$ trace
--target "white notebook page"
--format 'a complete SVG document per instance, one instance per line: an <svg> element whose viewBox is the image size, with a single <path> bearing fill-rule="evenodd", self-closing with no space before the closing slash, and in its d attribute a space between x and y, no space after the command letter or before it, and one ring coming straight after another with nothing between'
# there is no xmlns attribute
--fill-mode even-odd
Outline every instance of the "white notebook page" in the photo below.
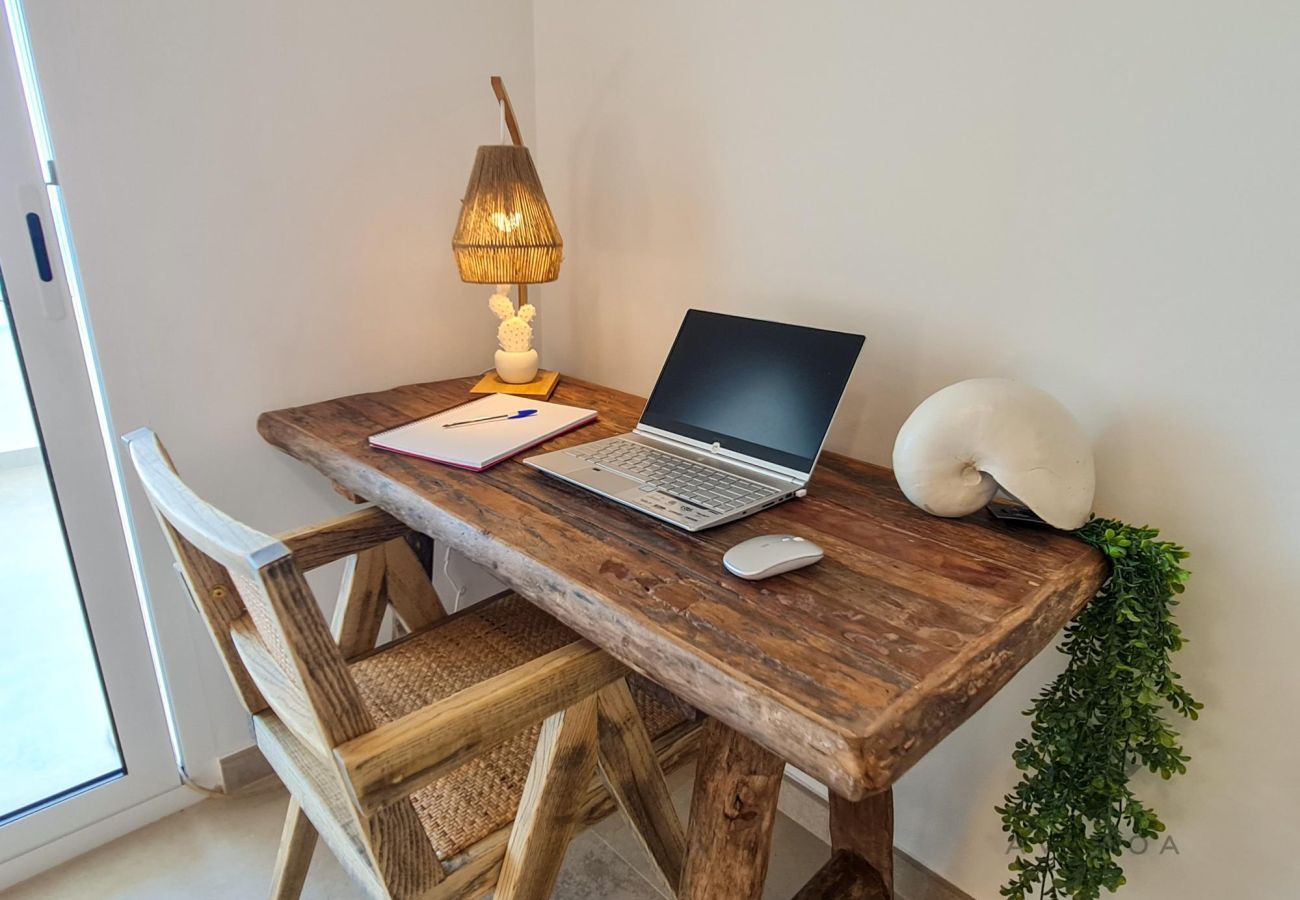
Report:
<svg viewBox="0 0 1300 900"><path fill-rule="evenodd" d="M481 470L517 453L596 418L596 411L547 402L520 396L498 393L444 411L423 419L371 436L369 444L383 449L470 469ZM537 413L527 418L498 420L447 428L444 424L512 413L533 408Z"/></svg>

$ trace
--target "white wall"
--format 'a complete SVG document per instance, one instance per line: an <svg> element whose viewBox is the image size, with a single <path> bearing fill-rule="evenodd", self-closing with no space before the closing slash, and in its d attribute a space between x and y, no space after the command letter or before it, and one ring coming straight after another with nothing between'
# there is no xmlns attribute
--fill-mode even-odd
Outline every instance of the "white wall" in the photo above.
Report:
<svg viewBox="0 0 1300 900"><path fill-rule="evenodd" d="M489 366L495 320L486 312L486 290L459 283L449 243L476 145L498 140L498 115L487 77L503 74L527 131L533 132L531 5L525 0L478 4L401 0L365 3L125 0L43 0L26 5L115 427L119 434L145 424L158 430L194 487L240 519L268 531L301 525L347 506L317 475L263 444L254 427L260 411L345 394L481 371ZM135 504L146 569L190 759L201 777L212 778L212 759L248 745L247 727L200 625L184 599L146 505Z"/></svg>
<svg viewBox="0 0 1300 900"><path fill-rule="evenodd" d="M1138 779L1165 818L1180 853L1151 851L1129 862L1129 898L1290 897L1300 876L1300 776L1295 765L1300 675L1292 645L1300 632L1298 359L1300 192L1300 19L1294 3L980 3L584 2L535 0L540 167L566 243L566 270L546 297L547 357L568 373L646 392L683 312L689 305L867 332L869 339L831 446L885 464L898 426L917 402L946 383L976 375L1009 375L1046 388L1072 408L1096 440L1100 512L1156 525L1191 549L1195 577L1180 618L1193 641L1177 662L1207 710L1186 732L1192 772L1169 785ZM899 844L978 898L996 898L1008 857L993 806L1016 778L1008 754L1027 723L1018 713L1058 664L1048 653L909 775L897 790Z"/></svg>

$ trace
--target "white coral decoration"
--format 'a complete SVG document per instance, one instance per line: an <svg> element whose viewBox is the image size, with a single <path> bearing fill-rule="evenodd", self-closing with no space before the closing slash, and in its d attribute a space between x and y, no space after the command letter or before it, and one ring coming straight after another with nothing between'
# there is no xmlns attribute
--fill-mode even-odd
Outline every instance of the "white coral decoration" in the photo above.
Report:
<svg viewBox="0 0 1300 900"><path fill-rule="evenodd" d="M536 310L531 304L525 303L516 311L513 303L508 296L498 288L498 292L490 298L489 307L502 321L498 328L498 341L501 349L510 352L525 352L531 349L533 332L529 323L535 318Z"/></svg>

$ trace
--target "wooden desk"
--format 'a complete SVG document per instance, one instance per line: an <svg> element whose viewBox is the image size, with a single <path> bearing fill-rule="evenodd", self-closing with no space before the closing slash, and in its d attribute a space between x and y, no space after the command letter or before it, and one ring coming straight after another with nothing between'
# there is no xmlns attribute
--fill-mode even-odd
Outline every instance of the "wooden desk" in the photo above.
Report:
<svg viewBox="0 0 1300 900"><path fill-rule="evenodd" d="M542 475L513 459L479 474L369 449L367 436L469 399L467 378L361 395L263 414L257 427L268 441L319 470L339 486L374 502L412 527L445 542L603 648L712 716L699 766L683 896L703 900L760 896L783 761L794 764L831 787L834 847L856 852L880 872L884 897L891 890L892 783L995 693L1095 594L1106 572L1101 556L1070 536L1003 525L982 514L958 521L931 517L908 504L887 469L825 453L806 497L694 536ZM797 533L821 544L828 555L819 565L755 584L734 578L720 567L723 550L742 540L765 533ZM546 451L632 429L644 400L566 377L553 400L600 410L600 421L548 443ZM856 861L842 858L823 880L846 878Z"/></svg>

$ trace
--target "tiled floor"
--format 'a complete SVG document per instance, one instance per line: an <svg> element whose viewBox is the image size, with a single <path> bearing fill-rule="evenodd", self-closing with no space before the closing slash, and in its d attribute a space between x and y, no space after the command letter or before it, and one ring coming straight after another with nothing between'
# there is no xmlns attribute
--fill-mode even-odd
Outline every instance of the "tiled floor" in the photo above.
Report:
<svg viewBox="0 0 1300 900"><path fill-rule="evenodd" d="M103 900L205 900L265 897L287 798L278 784L269 783L232 798L211 799L127 836L1 894L4 900L71 900L76 897ZM560 900L663 900L669 894L623 819L612 816L573 840L554 896ZM790 897L830 856L824 843L781 814L777 823L765 897L777 900ZM326 849L318 846L303 895L306 900L352 900L361 896ZM690 773L682 769L669 778L674 798L684 818L689 801Z"/></svg>

